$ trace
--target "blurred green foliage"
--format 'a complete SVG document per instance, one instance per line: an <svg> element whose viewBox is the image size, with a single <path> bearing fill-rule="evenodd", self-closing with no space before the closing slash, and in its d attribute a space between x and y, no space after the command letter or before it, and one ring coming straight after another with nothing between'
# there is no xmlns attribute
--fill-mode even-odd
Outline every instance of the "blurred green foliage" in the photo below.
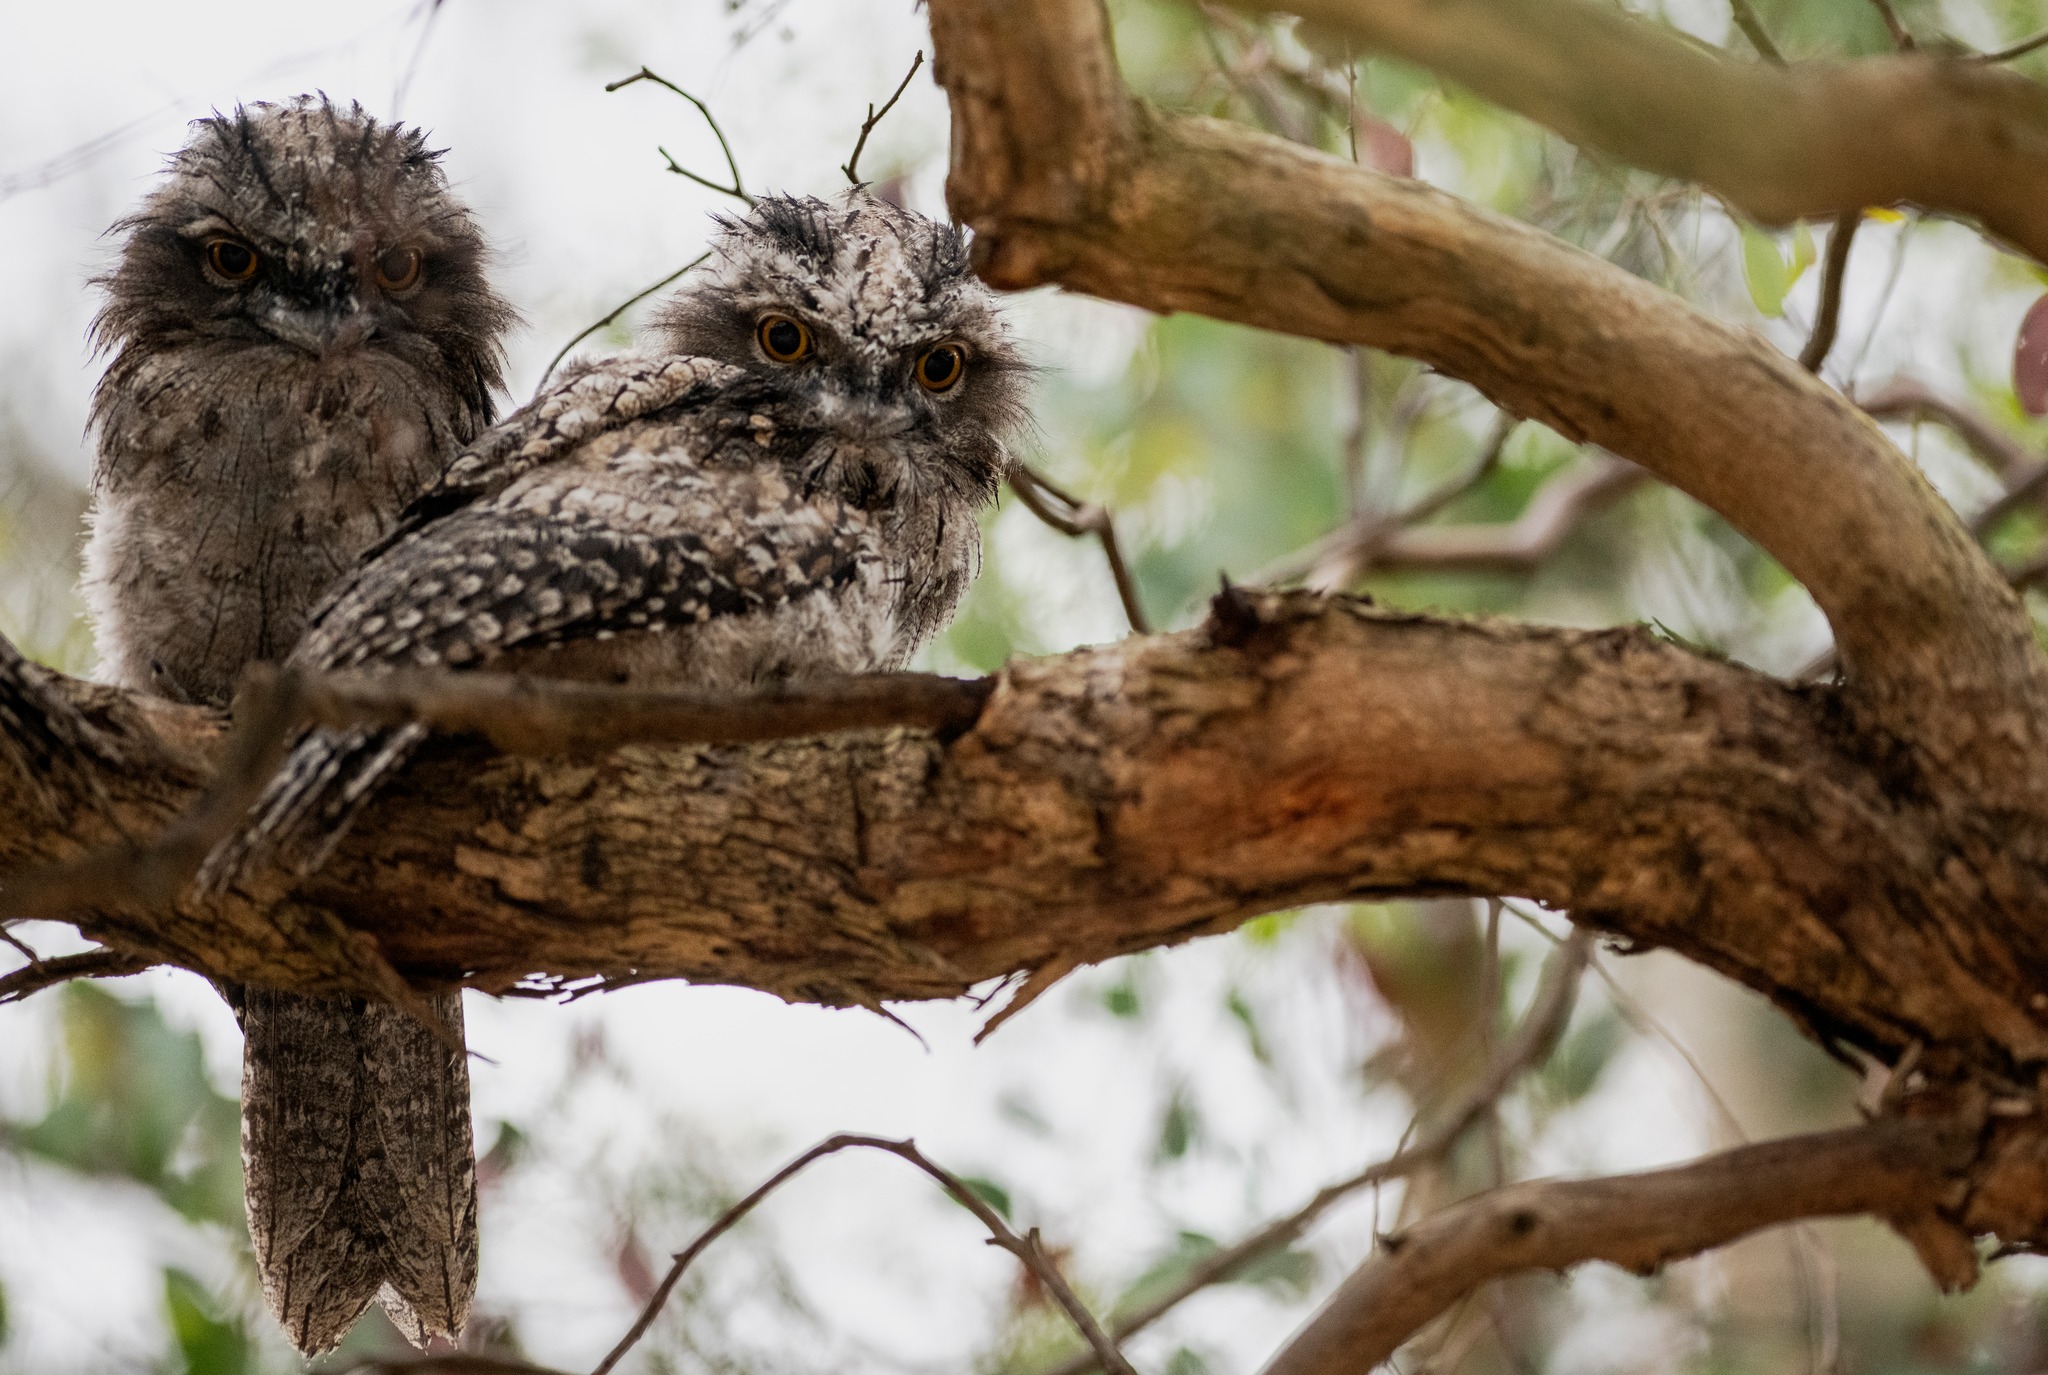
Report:
<svg viewBox="0 0 2048 1375"><path fill-rule="evenodd" d="M165 1301L172 1338L182 1363L171 1368L179 1375L251 1375L258 1369L256 1349L241 1318L221 1313L211 1292L192 1275L175 1268L164 1270Z"/></svg>
<svg viewBox="0 0 2048 1375"><path fill-rule="evenodd" d="M187 1219L240 1228L242 1220L238 1103L216 1092L206 1076L198 1034L169 1028L150 1002L127 1002L88 982L73 982L54 995L62 999L63 1059L60 1094L38 1122L6 1125L5 1136L15 1148L83 1173L121 1176L145 1184Z"/></svg>

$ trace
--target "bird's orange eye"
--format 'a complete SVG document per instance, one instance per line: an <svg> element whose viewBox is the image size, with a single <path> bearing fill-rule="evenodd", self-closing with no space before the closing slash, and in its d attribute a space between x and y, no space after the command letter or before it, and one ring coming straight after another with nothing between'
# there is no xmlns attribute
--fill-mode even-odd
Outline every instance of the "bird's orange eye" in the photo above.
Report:
<svg viewBox="0 0 2048 1375"><path fill-rule="evenodd" d="M964 374L966 366L966 351L958 344L941 344L929 350L920 357L916 365L915 374L920 385L929 392L936 393L947 391L956 385Z"/></svg>
<svg viewBox="0 0 2048 1375"><path fill-rule="evenodd" d="M419 282L423 269L423 254L416 247L399 247L388 250L375 261L375 276L377 285L385 290L396 292L407 290Z"/></svg>
<svg viewBox="0 0 2048 1375"><path fill-rule="evenodd" d="M238 240L223 237L209 240L205 247L208 264L219 277L231 282L247 281L255 275L259 262L256 252Z"/></svg>
<svg viewBox="0 0 2048 1375"><path fill-rule="evenodd" d="M784 315L772 314L762 317L757 326L757 339L764 352L773 360L784 363L794 362L808 355L812 350L812 340L809 330L802 323Z"/></svg>

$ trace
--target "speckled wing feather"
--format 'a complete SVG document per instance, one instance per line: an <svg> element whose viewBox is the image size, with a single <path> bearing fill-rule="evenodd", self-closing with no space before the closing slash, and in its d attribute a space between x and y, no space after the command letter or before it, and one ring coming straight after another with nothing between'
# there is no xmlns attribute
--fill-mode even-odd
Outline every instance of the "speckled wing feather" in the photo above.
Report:
<svg viewBox="0 0 2048 1375"><path fill-rule="evenodd" d="M728 407L633 422L601 433L559 461L536 468L489 500L477 502L418 530L361 567L325 609L293 657L294 665L324 669L500 666L508 655L537 672L566 676L619 676L587 661L606 655L600 645L664 660L680 679L698 632L715 621L752 620L766 627L777 613L814 594L835 594L876 565L879 533L867 514L830 496L804 494L777 468L701 462L735 427ZM421 730L317 730L306 735L255 809L245 830L210 858L202 882L224 884L274 850L304 868L322 860L370 790L409 754Z"/></svg>
<svg viewBox="0 0 2048 1375"><path fill-rule="evenodd" d="M668 407L700 404L741 384L744 375L731 365L696 357L650 357L631 355L601 361L572 363L556 385L478 439L454 459L440 478L408 506L392 533L364 552L364 563L418 529L504 487L538 467L561 458L585 440Z"/></svg>

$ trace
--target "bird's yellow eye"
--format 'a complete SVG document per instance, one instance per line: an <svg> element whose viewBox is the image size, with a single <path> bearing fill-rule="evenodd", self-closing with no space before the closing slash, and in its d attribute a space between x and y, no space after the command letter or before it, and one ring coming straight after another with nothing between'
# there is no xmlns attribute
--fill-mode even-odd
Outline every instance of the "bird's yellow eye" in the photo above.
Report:
<svg viewBox="0 0 2048 1375"><path fill-rule="evenodd" d="M809 330L800 322L784 315L772 314L762 317L757 326L757 339L764 352L773 360L784 363L795 362L812 352L812 339Z"/></svg>
<svg viewBox="0 0 2048 1375"><path fill-rule="evenodd" d="M423 254L416 247L397 247L384 252L375 262L374 271L377 285L387 291L397 292L409 289L419 281L423 270Z"/></svg>
<svg viewBox="0 0 2048 1375"><path fill-rule="evenodd" d="M920 385L929 392L938 393L946 391L958 384L966 369L966 356L964 348L957 344L941 344L930 349L919 358L914 372Z"/></svg>
<svg viewBox="0 0 2048 1375"><path fill-rule="evenodd" d="M205 246L208 263L214 273L230 282L247 281L255 275L259 262L257 253L244 243L234 239L222 237L209 240Z"/></svg>

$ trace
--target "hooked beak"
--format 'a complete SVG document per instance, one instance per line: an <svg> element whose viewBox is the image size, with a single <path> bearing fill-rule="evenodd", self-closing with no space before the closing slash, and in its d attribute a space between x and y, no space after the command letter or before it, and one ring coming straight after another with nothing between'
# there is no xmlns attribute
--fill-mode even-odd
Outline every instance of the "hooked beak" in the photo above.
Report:
<svg viewBox="0 0 2048 1375"><path fill-rule="evenodd" d="M817 415L823 426L854 440L872 442L892 438L911 429L917 417L908 406L860 397L851 397L828 389L817 400Z"/></svg>
<svg viewBox="0 0 2048 1375"><path fill-rule="evenodd" d="M271 306L260 318L261 326L275 338L315 354L323 355L356 347L374 337L377 327L375 318L354 306L324 309L305 309L279 303Z"/></svg>

